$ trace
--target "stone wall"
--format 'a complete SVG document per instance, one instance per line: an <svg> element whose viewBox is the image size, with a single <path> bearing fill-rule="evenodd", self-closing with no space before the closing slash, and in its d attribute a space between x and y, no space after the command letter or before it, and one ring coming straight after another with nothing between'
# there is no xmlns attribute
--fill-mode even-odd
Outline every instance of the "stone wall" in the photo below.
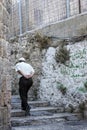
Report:
<svg viewBox="0 0 87 130"><path fill-rule="evenodd" d="M20 27L19 23L21 23L21 28L22 34L27 31L29 31L43 26L56 22L66 19L69 17L78 15L79 13L83 13L87 11L87 2L86 0L82 1L80 0L80 4L79 6L79 1L77 0L73 0L69 1L68 6L67 4L67 0L53 0L55 1L49 0L44 0L46 1L40 0L36 0L38 1L32 0L26 0L28 1L22 0L21 3L21 10L22 10L20 14L21 14L19 19L19 4L18 2L13 0L13 4L12 19L13 17L12 22L12 27L13 25L12 32L13 36L15 36L19 34L20 34ZM20 20L21 18L21 22Z"/></svg>
<svg viewBox="0 0 87 130"><path fill-rule="evenodd" d="M12 46L11 51L12 52L11 59L13 64L12 67L13 68L12 75L14 77L14 81L12 80L13 91L17 94L18 94L18 83L17 76L14 70L14 65L18 58L22 56L26 58L29 63L33 66L36 72L34 76L34 84L30 91L29 95L31 99L29 100L34 100L38 98L40 100L45 100L50 101L52 105L62 106L64 111L79 111L78 108L81 103L86 102L87 93L85 88L84 85L86 81L86 60L87 51L86 53L87 47L87 42L85 37L85 39L80 39L77 43L75 40L76 36L85 36L83 35L87 33L86 23L87 16L85 13L84 15L80 15L67 20L63 21L59 23L53 24L44 28L35 31L28 34L28 33L20 37L20 38L16 37L15 39L11 39ZM56 62L55 57L55 53L61 43L61 42L64 38L69 40L68 41L68 45L66 46L70 51L70 61L68 62L67 66ZM38 32L43 35L49 36L51 39L50 43L48 47L41 50L39 44L35 39L35 36L37 33ZM67 90L67 91L65 95L62 94L58 87L60 86L64 86ZM83 40L83 42L79 41Z"/></svg>
<svg viewBox="0 0 87 130"><path fill-rule="evenodd" d="M10 80L11 82L9 71L10 73L10 64L9 59L10 58L9 55L10 57L9 53L10 55L9 51L10 53L9 46L9 42L8 44L7 40L9 36L8 34L10 33L10 25L9 27L10 19L10 12L11 14L10 9L11 1L9 0L3 1L5 0L1 0L0 3L0 71L1 75L0 80L0 130L9 130L11 128L10 119L10 110L11 106L10 108L11 91L11 87Z"/></svg>
<svg viewBox="0 0 87 130"><path fill-rule="evenodd" d="M56 49L59 49L59 46L58 48L50 47L45 54L42 64L42 74L40 82L40 90L39 88L40 99L50 101L51 104L54 105L58 106L63 108L62 111L68 111L79 112L80 110L79 106L83 103L87 104L87 89L85 85L85 84L87 81L87 40L84 40L84 41L69 45L66 46L69 51L70 49L70 60L65 64L58 63L55 59L56 59L55 57Z"/></svg>

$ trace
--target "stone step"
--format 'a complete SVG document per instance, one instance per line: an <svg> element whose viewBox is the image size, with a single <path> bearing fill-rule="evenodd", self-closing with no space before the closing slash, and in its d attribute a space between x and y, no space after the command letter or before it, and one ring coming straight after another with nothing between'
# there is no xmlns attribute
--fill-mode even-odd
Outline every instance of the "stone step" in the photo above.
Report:
<svg viewBox="0 0 87 130"><path fill-rule="evenodd" d="M12 117L11 119L11 123L13 127L20 126L26 126L33 125L31 126L37 125L41 125L46 124L44 125L48 124L62 122L67 120L68 117L68 119L71 118L73 120L79 120L77 116L79 116L77 114L65 113L58 113L51 115L47 116L49 115L39 116L30 116L19 118L21 117Z"/></svg>
<svg viewBox="0 0 87 130"><path fill-rule="evenodd" d="M31 115L33 116L37 116L40 115L38 116L45 115L51 115L52 113L60 111L59 108L55 107L37 107L35 108L30 110ZM11 116L14 117L18 117L25 116L25 111L24 111L20 109L12 109L11 112Z"/></svg>
<svg viewBox="0 0 87 130"><path fill-rule="evenodd" d="M46 101L30 101L28 102L31 107L31 108L40 107L45 107L50 105L50 103ZM13 102L15 103L11 103L12 110L13 109L21 109L21 103L19 102L20 103L16 102Z"/></svg>
<svg viewBox="0 0 87 130"><path fill-rule="evenodd" d="M26 126L12 127L12 130L87 130L87 120L82 120L80 121L76 121L62 122L64 121L60 122L54 123L42 125L30 126Z"/></svg>
<svg viewBox="0 0 87 130"><path fill-rule="evenodd" d="M11 99L11 103L20 103L21 99L20 101L20 96L18 95L12 95Z"/></svg>
<svg viewBox="0 0 87 130"><path fill-rule="evenodd" d="M21 110L20 98L17 94L16 96L12 96L11 104L12 106L11 114L11 118L12 130L24 130L22 129L27 130L33 130L32 128L30 129L30 125L31 127L43 125L48 125L53 123L64 122L67 120L79 120L80 114L78 113L73 114L69 113L63 113L64 111L62 107L54 107L50 106L50 103L46 101L30 101L28 102L31 107L31 108L30 112L31 116L25 116L25 111ZM42 126L39 130L43 129ZM47 129L48 130L48 126L45 130ZM51 130L50 128L49 130Z"/></svg>
<svg viewBox="0 0 87 130"><path fill-rule="evenodd" d="M61 130L65 130L65 128L63 124L59 122L60 123L53 123L45 125L33 126L22 126L16 127L12 127L12 130ZM63 128L64 129L62 129L62 128Z"/></svg>
<svg viewBox="0 0 87 130"><path fill-rule="evenodd" d="M31 126L24 126L16 127L12 127L12 130L62 130L62 126L60 127L61 126L57 124L59 123L55 123L55 124L50 125L52 124L45 125L35 126L29 127ZM64 128L63 130L65 130Z"/></svg>

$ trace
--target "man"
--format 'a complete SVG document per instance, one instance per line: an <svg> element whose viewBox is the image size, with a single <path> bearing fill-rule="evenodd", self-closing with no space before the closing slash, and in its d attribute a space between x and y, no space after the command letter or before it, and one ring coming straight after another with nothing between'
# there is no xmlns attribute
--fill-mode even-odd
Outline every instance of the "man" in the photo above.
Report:
<svg viewBox="0 0 87 130"><path fill-rule="evenodd" d="M32 76L34 75L34 71L33 67L29 64L25 62L26 60L22 57L21 57L16 65L15 70L16 68L16 72L18 72L20 78L19 81L19 93L21 100L21 109L24 110L26 115L30 115L30 107L27 101L28 96L28 92L33 83Z"/></svg>

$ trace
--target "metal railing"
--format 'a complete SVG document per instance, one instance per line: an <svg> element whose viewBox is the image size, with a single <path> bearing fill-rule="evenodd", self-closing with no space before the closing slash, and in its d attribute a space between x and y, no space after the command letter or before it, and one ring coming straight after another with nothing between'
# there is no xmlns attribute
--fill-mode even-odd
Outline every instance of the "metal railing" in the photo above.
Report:
<svg viewBox="0 0 87 130"><path fill-rule="evenodd" d="M39 28L40 27L45 26L52 23L60 21L64 19L66 19L70 17L87 11L87 0L12 0L12 35L14 36L22 34L27 31L29 31L33 29Z"/></svg>

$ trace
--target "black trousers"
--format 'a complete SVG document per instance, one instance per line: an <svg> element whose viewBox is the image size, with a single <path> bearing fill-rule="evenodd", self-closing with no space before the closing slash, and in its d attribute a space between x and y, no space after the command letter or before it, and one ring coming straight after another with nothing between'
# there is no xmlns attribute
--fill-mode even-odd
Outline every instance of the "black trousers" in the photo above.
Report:
<svg viewBox="0 0 87 130"><path fill-rule="evenodd" d="M19 93L21 100L21 104L22 110L27 110L25 109L29 108L28 101L27 103L28 97L28 92L31 87L33 83L33 82L32 78L26 79L25 77L21 77L19 81Z"/></svg>

